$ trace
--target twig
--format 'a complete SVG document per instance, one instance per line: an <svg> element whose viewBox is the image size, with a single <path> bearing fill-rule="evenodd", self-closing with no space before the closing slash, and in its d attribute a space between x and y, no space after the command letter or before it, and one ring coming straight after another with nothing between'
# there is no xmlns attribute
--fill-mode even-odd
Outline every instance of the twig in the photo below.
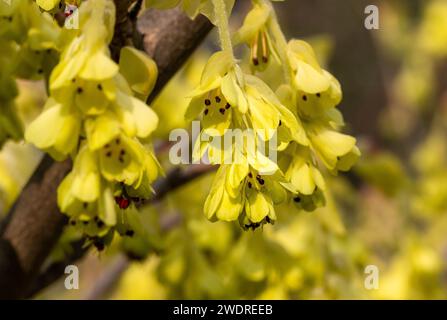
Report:
<svg viewBox="0 0 447 320"><path fill-rule="evenodd" d="M186 169L176 168L167 174L166 178L158 181L154 184L155 196L146 203L153 203L161 200L170 192L205 174L216 170L216 166L208 165L189 165Z"/></svg>
<svg viewBox="0 0 447 320"><path fill-rule="evenodd" d="M116 285L120 277L129 266L130 262L129 258L123 254L119 254L109 266L106 270L99 278L95 284L91 291L86 294L85 299L90 300L94 300L103 299Z"/></svg>

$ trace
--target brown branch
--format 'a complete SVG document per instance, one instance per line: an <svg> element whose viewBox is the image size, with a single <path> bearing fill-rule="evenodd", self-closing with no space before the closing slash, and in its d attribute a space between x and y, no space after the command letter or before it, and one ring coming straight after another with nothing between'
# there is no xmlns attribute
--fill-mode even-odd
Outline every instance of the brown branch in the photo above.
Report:
<svg viewBox="0 0 447 320"><path fill-rule="evenodd" d="M127 270L130 265L131 261L127 256L123 254L119 254L112 262L107 268L100 276L91 290L91 291L86 294L85 299L88 300L97 300L106 298L107 294L111 292L116 286L122 274Z"/></svg>
<svg viewBox="0 0 447 320"><path fill-rule="evenodd" d="M145 203L153 203L161 200L169 193L199 177L216 169L216 166L208 165L196 164L198 165L191 165L184 169L178 168L174 169L168 173L165 179L157 181L154 185L155 195L150 201Z"/></svg>
<svg viewBox="0 0 447 320"><path fill-rule="evenodd" d="M9 218L0 240L0 298L17 298L24 297L29 291L30 286L39 273L42 264L58 239L66 222L66 217L59 212L56 201L56 191L58 186L71 167L69 161L54 163L47 155L37 169L9 214ZM168 11L153 11L142 15L138 20L138 29L144 40L144 47L154 59L159 67L159 80L154 94L150 97L149 101L155 96L181 65L188 56L198 45L211 28L211 24L201 17L194 21L189 20L184 14L177 10ZM112 49L114 58L118 56L119 43L124 46L128 41L119 41L114 39ZM119 9L117 10L118 22L124 24L122 18L124 11L127 16L127 10L116 1ZM128 6L132 1L125 0Z"/></svg>
<svg viewBox="0 0 447 320"><path fill-rule="evenodd" d="M5 228L2 238L3 243L10 246L10 254L17 258L3 257L0 261L0 270L13 270L13 273L0 273L0 298L16 298L22 296L27 286L38 272L42 264L61 234L64 225L67 219L58 210L56 198L57 187L71 167L70 161L55 163L47 156L43 160L20 196L11 212L9 222Z"/></svg>
<svg viewBox="0 0 447 320"><path fill-rule="evenodd" d="M195 19L195 23L192 24L187 16L181 13L180 8L167 11L149 10L143 13L137 23L137 30L144 35L143 44L143 48L157 63L159 74L155 87L149 98L148 102L152 101L169 80L177 71L196 48L198 43L202 41L211 29L213 27L206 18L200 15ZM176 50L171 49L176 46ZM171 31L176 30L175 34Z"/></svg>

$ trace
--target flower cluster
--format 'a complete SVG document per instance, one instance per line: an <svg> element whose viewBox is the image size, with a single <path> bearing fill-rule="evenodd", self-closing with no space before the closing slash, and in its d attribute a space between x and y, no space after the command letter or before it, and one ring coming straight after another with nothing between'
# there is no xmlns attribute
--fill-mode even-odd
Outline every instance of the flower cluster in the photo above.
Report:
<svg viewBox="0 0 447 320"><path fill-rule="evenodd" d="M310 211L325 204L324 191L326 187L322 172L324 167L330 174L349 170L360 155L355 138L338 132L343 125L342 115L335 107L340 103L342 96L340 84L329 72L321 68L311 46L302 40L292 40L287 43L278 24L273 7L268 0L253 0L253 8L247 16L241 28L231 37L229 33L227 10L233 4L223 0L213 0L214 12L223 49L211 57L204 70L199 87L194 91L186 116L189 120L200 116L203 129L201 134L212 137L209 143L196 143L195 157L199 158L206 154L212 163L220 165L205 205L205 214L210 220L239 221L243 229L255 229L266 223L272 223L276 220L275 205L292 200L299 208ZM221 148L222 144L212 142L223 138L229 129L254 129L256 133L249 138L265 144L275 137L276 143L274 148L278 153L277 161L273 161L257 150L249 150L247 142ZM235 60L233 53L233 44L246 44L250 47L249 73ZM229 153L236 151L242 161L228 163ZM266 76L267 70L280 66L279 72L271 72Z"/></svg>
<svg viewBox="0 0 447 320"><path fill-rule="evenodd" d="M119 65L111 59L108 44L113 36L115 13L114 2L109 0L84 1L79 10L80 28L76 30L63 29L61 37L64 43L59 63L52 72L49 81L50 96L42 112L28 127L25 134L26 139L59 161L71 156L74 160L73 168L58 188L58 203L62 212L70 216L70 223L82 229L84 233L93 239L93 243L100 249L113 235L113 231L117 230L121 235L132 236L138 229L138 219L135 203L150 196L152 191L150 185L159 174L159 165L147 140L158 124L158 119L154 111L143 102L152 90L157 74L156 65L151 59L134 48L126 47L121 50Z"/></svg>
<svg viewBox="0 0 447 320"><path fill-rule="evenodd" d="M47 78L57 57L56 40L61 32L59 27L49 14L41 13L38 6L31 0L13 0L11 1L0 1L0 67L1 71L0 78L0 146L10 138L16 140L20 139L23 133L22 125L15 108L14 101L17 94L17 89L15 81L16 77L33 80Z"/></svg>

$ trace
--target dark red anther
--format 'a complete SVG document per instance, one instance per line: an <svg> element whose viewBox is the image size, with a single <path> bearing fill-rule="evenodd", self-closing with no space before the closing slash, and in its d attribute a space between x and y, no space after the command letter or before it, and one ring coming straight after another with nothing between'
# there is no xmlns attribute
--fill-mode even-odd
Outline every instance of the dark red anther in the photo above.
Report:
<svg viewBox="0 0 447 320"><path fill-rule="evenodd" d="M126 209L128 208L130 204L130 200L125 198L121 196L116 196L115 199L115 201L120 208L121 209Z"/></svg>

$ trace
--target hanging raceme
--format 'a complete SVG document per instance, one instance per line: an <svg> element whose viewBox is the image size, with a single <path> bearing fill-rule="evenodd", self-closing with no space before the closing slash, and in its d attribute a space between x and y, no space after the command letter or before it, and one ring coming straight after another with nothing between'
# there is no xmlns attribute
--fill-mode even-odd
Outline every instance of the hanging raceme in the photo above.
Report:
<svg viewBox="0 0 447 320"><path fill-rule="evenodd" d="M61 211L70 217L70 224L80 229L99 250L111 241L115 230L124 237L144 237L144 231L138 224L139 219L135 203L152 195L150 184L159 176L160 168L150 145L150 136L157 126L158 119L154 111L143 102L153 88L157 74L156 64L148 57L134 48L122 48L119 65L111 59L108 45L113 37L115 13L114 3L110 0L84 1L79 8L79 29L63 29L58 43L61 47L60 60L52 72L49 81L50 96L42 112L28 127L25 134L26 139L58 160L73 157L73 168L58 188L58 203ZM58 2L39 1L44 9L52 10Z"/></svg>
<svg viewBox="0 0 447 320"><path fill-rule="evenodd" d="M21 122L16 110L14 100L18 93L14 78L19 78L35 80L47 78L57 59L57 48L56 41L60 33L60 28L50 15L41 13L38 6L32 1L26 0L15 0L13 1L0 1L0 67L2 71L0 75L0 147L9 139L18 140L22 138L23 130Z"/></svg>
<svg viewBox="0 0 447 320"><path fill-rule="evenodd" d="M298 208L310 211L325 204L324 193L326 186L323 176L324 169L333 174L350 169L360 155L355 138L338 132L343 125L342 115L335 107L340 103L342 96L340 84L329 72L321 68L311 46L302 40L291 40L288 44L281 31L271 2L267 0L252 0L253 8L247 15L241 28L230 38L228 24L228 3L223 0L213 0L216 21L223 50L213 55L204 69L200 85L193 93L186 117L192 119L199 115L203 127L202 134L212 136L210 142L196 143L195 157L200 158L206 153L212 164L221 164L205 204L205 214L210 220L239 221L243 229L255 229L266 223L274 223L276 216L274 206L285 201L292 201ZM276 164L257 152L250 152L245 144L222 148L222 143L214 144L213 140L223 139L229 129L255 129L257 133L251 139L268 141L276 135L278 156ZM245 44L250 48L249 59L251 74L244 74L233 54L233 44ZM283 72L275 75L275 79L263 81L259 78L273 63L281 65ZM245 161L234 164L226 163L229 157L226 153L237 150ZM268 166L268 172L262 172Z"/></svg>

